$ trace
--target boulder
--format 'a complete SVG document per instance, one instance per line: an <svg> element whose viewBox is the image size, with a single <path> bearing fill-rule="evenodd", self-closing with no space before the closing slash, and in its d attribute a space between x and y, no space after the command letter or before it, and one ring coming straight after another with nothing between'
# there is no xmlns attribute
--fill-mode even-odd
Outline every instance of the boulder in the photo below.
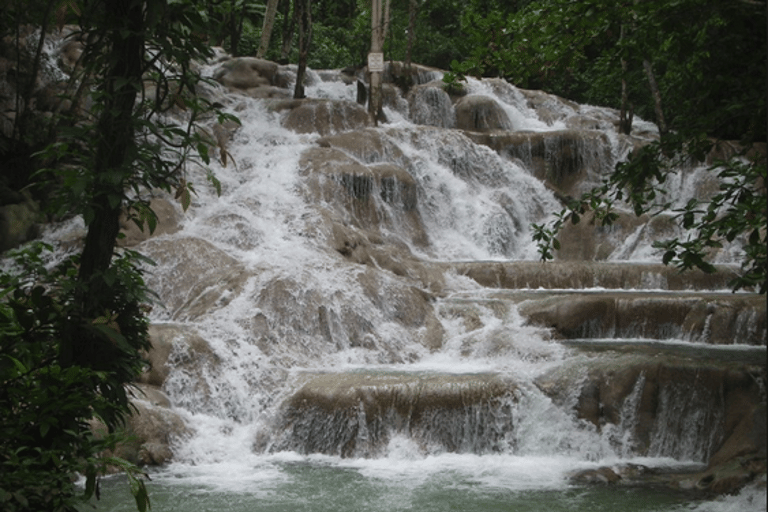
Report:
<svg viewBox="0 0 768 512"><path fill-rule="evenodd" d="M217 70L213 73L213 78L230 89L241 90L246 90L263 86L269 86L274 85L279 66L277 63L253 57L237 57L222 62Z"/></svg>
<svg viewBox="0 0 768 512"><path fill-rule="evenodd" d="M172 238L152 238L139 245L140 251L159 265L153 272L153 290L158 294L161 304L169 318L176 320L190 320L212 314L218 309L224 306L240 293L250 275L241 263L209 242L194 237Z"/></svg>
<svg viewBox="0 0 768 512"><path fill-rule="evenodd" d="M127 418L124 428L126 439L106 455L116 456L138 465L161 465L170 462L173 456L173 447L174 443L192 434L192 430L187 424L185 419L170 407L170 402L165 394L157 388L147 385L138 385L134 390L131 403L134 408L133 414ZM94 419L91 424L91 429L97 437L106 434L106 426Z"/></svg>
<svg viewBox="0 0 768 512"><path fill-rule="evenodd" d="M25 195L20 195L22 202L0 205L0 253L7 250L18 246L37 237L39 233L38 223L40 215L39 206L35 201Z"/></svg>
<svg viewBox="0 0 768 512"><path fill-rule="evenodd" d="M173 234L179 230L182 217L178 205L165 196L158 196L151 199L149 206L154 212L157 217L156 226L153 232L150 232L149 226L145 222L141 229L134 221L129 219L126 215L122 215L120 220L121 232L124 236L118 240L118 245L125 247L132 247L152 237L167 234Z"/></svg>
<svg viewBox="0 0 768 512"><path fill-rule="evenodd" d="M441 80L417 86L411 89L408 94L408 101L411 121L416 124L431 126L442 128L452 128L456 126L456 114L449 95L443 88Z"/></svg>
<svg viewBox="0 0 768 512"><path fill-rule="evenodd" d="M277 102L273 104L273 108L278 111L287 111L282 123L284 127L298 133L317 133L324 136L348 131L364 129L373 124L366 109L355 102L343 100L308 99Z"/></svg>
<svg viewBox="0 0 768 512"><path fill-rule="evenodd" d="M425 454L446 452L490 453L504 449L506 432L512 428L512 405L515 400L515 385L494 374L438 374L362 371L345 373L307 374L303 385L284 402L274 429L277 434L270 447L274 451L293 450L303 453L321 453L346 457L373 457L382 454L392 436L399 434L409 436Z"/></svg>
<svg viewBox="0 0 768 512"><path fill-rule="evenodd" d="M454 106L456 117L456 127L463 130L476 132L505 131L512 130L512 124L507 114L498 102L489 96L477 95L465 96L458 100Z"/></svg>

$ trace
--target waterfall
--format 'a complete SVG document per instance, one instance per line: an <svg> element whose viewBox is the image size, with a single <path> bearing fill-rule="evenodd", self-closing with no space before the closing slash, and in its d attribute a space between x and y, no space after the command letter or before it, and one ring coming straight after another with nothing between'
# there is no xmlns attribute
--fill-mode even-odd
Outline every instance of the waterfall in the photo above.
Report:
<svg viewBox="0 0 768 512"><path fill-rule="evenodd" d="M186 213L160 192L173 214L161 221L161 233L134 246L158 264L148 268L147 280L163 302L152 311L153 371L143 382L161 388L188 429L168 437L175 456L152 478L172 488L255 495L258 502L283 504L294 493L298 504L343 487L333 499L343 504L360 489L392 506L417 509L431 498L417 493L426 486L437 486L445 497L459 491L482 500L501 492L566 492L578 475L631 480L640 465L650 472L701 471L724 443L729 404L752 402L753 386L738 370L697 373L706 343L732 344L731 360L741 363L765 352L765 304L746 293L733 300L710 294L722 283L702 276L686 282L673 271L648 265L661 224L625 222L612 230L578 232L570 237L601 257L540 265L529 225L544 222L562 206L557 195L575 194L598 182L631 147L654 139L653 126L638 119L632 138L615 134L616 111L573 103L538 91L526 91L500 80L469 80L466 94L493 115L475 118L473 130L463 126L453 98L441 88L436 70L418 70L418 84L405 96L393 87L384 103L388 122L373 128L363 107L354 102L356 87L348 76L333 70L311 74L306 99L299 102L220 87L210 93L243 122L228 140L229 161L210 164L221 185L221 198L205 185L208 170L191 165L186 172L198 191ZM77 221L48 229L45 239L62 245L83 233ZM695 192L696 173L673 185L681 201ZM694 349L679 351L678 338ZM655 296L680 289L677 296Z"/></svg>

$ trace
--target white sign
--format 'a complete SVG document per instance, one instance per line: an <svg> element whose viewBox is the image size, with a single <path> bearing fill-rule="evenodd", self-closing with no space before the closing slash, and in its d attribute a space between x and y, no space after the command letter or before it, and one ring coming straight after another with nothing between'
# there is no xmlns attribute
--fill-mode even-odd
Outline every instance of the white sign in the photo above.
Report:
<svg viewBox="0 0 768 512"><path fill-rule="evenodd" d="M368 68L369 72L384 72L384 58L383 53L368 53Z"/></svg>

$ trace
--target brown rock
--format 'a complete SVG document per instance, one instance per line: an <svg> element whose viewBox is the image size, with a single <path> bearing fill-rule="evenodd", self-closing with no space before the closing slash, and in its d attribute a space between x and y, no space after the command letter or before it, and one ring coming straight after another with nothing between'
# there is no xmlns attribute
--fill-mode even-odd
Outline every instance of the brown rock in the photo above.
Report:
<svg viewBox="0 0 768 512"><path fill-rule="evenodd" d="M275 110L289 110L282 123L284 127L298 133L317 133L324 136L347 131L363 129L372 125L370 117L366 109L355 102L342 100L306 99L280 102L274 105Z"/></svg>
<svg viewBox="0 0 768 512"><path fill-rule="evenodd" d="M250 274L246 271L241 263L206 241L192 237L176 239L150 239L139 245L143 254L159 264L153 276L153 289L159 296L164 307L168 309L171 318L178 320L188 320L204 316L229 303L231 299L239 294ZM162 275L159 269L163 269Z"/></svg>
<svg viewBox="0 0 768 512"><path fill-rule="evenodd" d="M456 115L456 127L463 130L478 132L487 132L500 130L507 131L512 129L512 124L506 113L497 101L488 96L473 95L460 98L454 106Z"/></svg>
<svg viewBox="0 0 768 512"><path fill-rule="evenodd" d="M441 81L437 81L426 84L417 86L411 89L408 95L408 101L411 121L416 124L445 128L452 128L456 126L456 115L449 95L444 91Z"/></svg>
<svg viewBox="0 0 768 512"><path fill-rule="evenodd" d="M153 236L176 233L180 228L180 222L182 218L180 211L180 207L168 198L163 196L159 196L151 199L149 207L153 210L157 218L155 230L151 232L146 221L141 229L134 221L129 219L126 215L122 215L120 220L121 232L125 237L118 239L118 245L125 247L132 247L148 239Z"/></svg>
<svg viewBox="0 0 768 512"><path fill-rule="evenodd" d="M149 336L152 346L146 355L148 361L150 365L140 378L141 383L161 388L165 383L172 368L179 370L185 370L195 374L198 370L195 365L217 364L218 360L208 344L194 329L187 326L171 324L152 324L149 328Z"/></svg>
<svg viewBox="0 0 768 512"><path fill-rule="evenodd" d="M242 90L274 85L274 81L279 67L276 63L262 59L251 57L239 57L227 60L221 63L220 67L214 72L214 79L231 89Z"/></svg>

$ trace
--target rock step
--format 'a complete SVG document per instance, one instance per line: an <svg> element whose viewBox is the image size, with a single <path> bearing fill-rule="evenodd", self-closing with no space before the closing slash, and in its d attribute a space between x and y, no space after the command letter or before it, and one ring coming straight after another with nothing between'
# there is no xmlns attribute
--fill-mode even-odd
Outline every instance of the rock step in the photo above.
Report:
<svg viewBox="0 0 768 512"><path fill-rule="evenodd" d="M536 386L557 404L569 404L580 419L592 424L607 436L618 451L656 457L663 456L706 463L711 468L739 458L765 457L765 353L748 363L721 356L714 349L699 357L659 344L641 350L637 348L624 350L618 345L595 353L595 347L586 347L580 356L571 359L536 378ZM615 428L626 425L630 432Z"/></svg>
<svg viewBox="0 0 768 512"><path fill-rule="evenodd" d="M530 324L551 329L556 337L563 339L586 338L622 338L677 339L714 344L729 344L766 345L766 301L763 295L748 293L685 292L656 292L605 290L598 291L560 290L524 290L518 291L498 290L481 296L458 295L446 300L446 304L474 304L491 301L511 302L517 304L518 311Z"/></svg>
<svg viewBox="0 0 768 512"><path fill-rule="evenodd" d="M580 289L589 288L655 290L730 290L729 283L736 275L734 267L718 266L718 272L710 275L700 271L679 272L676 268L659 264L647 264L615 262L565 261L542 262L538 261L509 261L501 262L487 261L485 262L446 262L439 264L446 270L452 270L458 274L468 276L484 287L511 289Z"/></svg>
<svg viewBox="0 0 768 512"><path fill-rule="evenodd" d="M345 457L373 457L382 455L393 435L409 436L425 453L436 451L486 453L503 449L505 434L512 429L511 405L515 399L516 384L492 373L461 374L379 371L366 370L353 372L306 374L304 384L284 402L271 432L279 433L267 443L272 451L288 450L303 453L320 453Z"/></svg>

